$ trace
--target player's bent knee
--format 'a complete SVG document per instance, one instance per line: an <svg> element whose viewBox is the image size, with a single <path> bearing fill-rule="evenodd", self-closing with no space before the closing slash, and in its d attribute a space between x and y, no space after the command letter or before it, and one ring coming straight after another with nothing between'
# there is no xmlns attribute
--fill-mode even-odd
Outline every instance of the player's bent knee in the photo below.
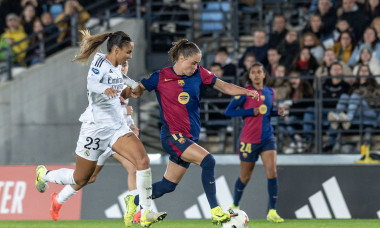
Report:
<svg viewBox="0 0 380 228"><path fill-rule="evenodd" d="M78 179L80 180L75 180L76 184L80 186L84 186L88 184L89 180L90 179Z"/></svg>
<svg viewBox="0 0 380 228"><path fill-rule="evenodd" d="M200 165L203 168L210 169L214 169L215 167L215 162L216 164L214 156L211 154L207 154L209 155L205 156Z"/></svg>
<svg viewBox="0 0 380 228"><path fill-rule="evenodd" d="M136 166L137 170L141 170L148 169L149 167L150 160L149 159L148 155L146 155L141 159L137 159L136 164Z"/></svg>

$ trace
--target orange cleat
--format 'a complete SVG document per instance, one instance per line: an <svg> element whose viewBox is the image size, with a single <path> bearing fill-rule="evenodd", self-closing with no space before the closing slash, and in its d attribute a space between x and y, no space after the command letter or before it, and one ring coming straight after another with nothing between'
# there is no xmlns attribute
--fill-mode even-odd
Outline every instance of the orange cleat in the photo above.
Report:
<svg viewBox="0 0 380 228"><path fill-rule="evenodd" d="M140 223L141 215L141 210L140 210L134 215L133 219L133 223Z"/></svg>
<svg viewBox="0 0 380 228"><path fill-rule="evenodd" d="M61 209L62 205L63 204L58 203L56 199L57 195L58 195L57 193L53 193L51 199L51 203L50 212L51 216L54 221L57 221L59 217L59 210Z"/></svg>

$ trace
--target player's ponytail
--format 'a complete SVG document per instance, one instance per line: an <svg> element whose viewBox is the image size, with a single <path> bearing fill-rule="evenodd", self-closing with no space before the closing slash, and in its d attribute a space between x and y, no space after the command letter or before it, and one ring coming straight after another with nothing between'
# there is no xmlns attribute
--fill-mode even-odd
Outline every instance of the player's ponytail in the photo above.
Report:
<svg viewBox="0 0 380 228"><path fill-rule="evenodd" d="M173 45L168 52L169 56L171 57L171 61L174 63L176 62L181 54L186 58L187 58L195 54L201 54L201 50L199 48L195 43L191 42L190 42L186 39L182 39L180 40L171 44Z"/></svg>
<svg viewBox="0 0 380 228"><path fill-rule="evenodd" d="M121 31L118 31L114 33L106 33L93 35L92 36L88 30L82 30L80 32L83 34L83 38L80 44L80 52L76 55L72 61L77 61L83 64L85 64L88 60L90 56L96 52L100 45L102 45L107 38L109 38L107 44L107 50L109 53L112 51L112 47L115 45L119 47L120 49L124 45L126 45L132 42L132 39L128 35Z"/></svg>

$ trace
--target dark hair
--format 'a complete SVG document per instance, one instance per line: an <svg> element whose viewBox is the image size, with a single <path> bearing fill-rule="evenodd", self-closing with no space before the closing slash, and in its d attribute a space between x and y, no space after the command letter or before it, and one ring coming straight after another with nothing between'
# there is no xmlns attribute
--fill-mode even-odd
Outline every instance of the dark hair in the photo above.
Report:
<svg viewBox="0 0 380 228"><path fill-rule="evenodd" d="M379 39L377 35L377 31L372 27L370 26L368 27L364 30L362 38L362 42L364 43L364 35L365 31L369 29L373 31L374 33L375 39L371 44L372 49L375 50L375 48L377 44L379 41Z"/></svg>
<svg viewBox="0 0 380 228"><path fill-rule="evenodd" d="M107 50L109 54L112 50L113 46L117 46L120 48L133 42L129 35L121 31L119 31L112 33L106 33L93 35L92 36L88 30L81 30L83 31L79 31L83 34L83 38L80 44L81 49L80 50L79 54L76 55L72 61L77 61L82 63L86 63L91 55L95 52L104 41L108 38L107 45Z"/></svg>
<svg viewBox="0 0 380 228"><path fill-rule="evenodd" d="M367 67L369 72L369 74L367 78L366 79L365 85L366 87L369 91L373 91L376 89L380 88L380 86L377 82L375 78L372 73L370 68L369 65L365 64L360 64L358 69L357 76L358 76L355 81L352 87L354 88L358 88L361 86L360 83L360 78L364 76L359 76L359 73L362 67Z"/></svg>
<svg viewBox="0 0 380 228"><path fill-rule="evenodd" d="M250 52L246 53L246 55L244 57L244 59L248 57L254 57L256 60L256 55L254 54L255 53Z"/></svg>
<svg viewBox="0 0 380 228"><path fill-rule="evenodd" d="M182 39L180 40L171 44L173 45L168 52L169 56L171 57L171 61L174 63L176 62L181 54L186 58L193 56L195 54L201 54L201 50L199 48L195 43L191 42L186 39Z"/></svg>
<svg viewBox="0 0 380 228"><path fill-rule="evenodd" d="M219 47L216 52L217 53L221 53L222 52L228 55L229 55L227 48L228 47L223 46L221 47Z"/></svg>
<svg viewBox="0 0 380 228"><path fill-rule="evenodd" d="M330 65L330 69L331 69L333 65L339 65L343 70L343 66L339 61L335 61Z"/></svg>
<svg viewBox="0 0 380 228"><path fill-rule="evenodd" d="M212 64L211 62L210 69L212 67L216 67L217 66L221 68L222 70L222 65L220 63L214 62Z"/></svg>
<svg viewBox="0 0 380 228"><path fill-rule="evenodd" d="M248 84L252 84L252 82L250 78L249 77L250 72L253 67L258 66L262 68L265 75L265 78L264 83L265 85L268 79L269 81L269 75L266 69L262 63L260 62L256 62L252 64L252 65L247 71L244 75L243 77L243 81L245 84L250 83Z"/></svg>

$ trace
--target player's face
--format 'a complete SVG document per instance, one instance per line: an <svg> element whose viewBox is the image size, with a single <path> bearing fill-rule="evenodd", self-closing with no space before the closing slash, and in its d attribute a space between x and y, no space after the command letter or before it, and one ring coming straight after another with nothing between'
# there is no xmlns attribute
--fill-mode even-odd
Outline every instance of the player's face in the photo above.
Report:
<svg viewBox="0 0 380 228"><path fill-rule="evenodd" d="M249 77L253 84L261 84L263 81L265 77L265 73L263 67L261 66L253 66L250 71Z"/></svg>
<svg viewBox="0 0 380 228"><path fill-rule="evenodd" d="M121 49L119 47L118 51L115 51L116 55L117 65L121 65L125 63L127 61L131 59L132 59L132 54L134 47L134 43L132 42L126 45L123 45Z"/></svg>
<svg viewBox="0 0 380 228"><path fill-rule="evenodd" d="M182 76L183 75L189 76L193 75L197 68L201 60L202 55L199 53L198 53L186 58L184 58L182 54L180 57L180 61L179 62Z"/></svg>

